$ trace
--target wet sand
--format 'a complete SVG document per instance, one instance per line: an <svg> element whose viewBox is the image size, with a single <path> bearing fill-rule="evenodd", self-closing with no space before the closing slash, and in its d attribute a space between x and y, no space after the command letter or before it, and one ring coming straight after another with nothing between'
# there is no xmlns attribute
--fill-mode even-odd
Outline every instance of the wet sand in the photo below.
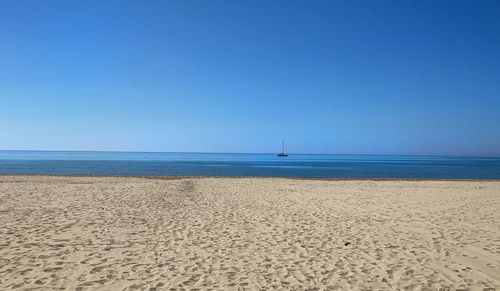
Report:
<svg viewBox="0 0 500 291"><path fill-rule="evenodd" d="M348 180L328 181L266 178L198 178L164 179L100 177L0 176L0 290L16 289L61 290L130 290L199 289L234 290L243 289L324 290L391 289L436 290L443 288L481 290L487 288L500 289L500 181L390 181Z"/></svg>

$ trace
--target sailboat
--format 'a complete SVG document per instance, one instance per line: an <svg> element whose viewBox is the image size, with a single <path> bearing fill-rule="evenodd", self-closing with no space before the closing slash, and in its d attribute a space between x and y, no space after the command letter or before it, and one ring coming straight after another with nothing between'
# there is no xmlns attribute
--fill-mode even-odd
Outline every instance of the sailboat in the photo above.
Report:
<svg viewBox="0 0 500 291"><path fill-rule="evenodd" d="M283 139L282 147L282 151L276 155L279 157L287 157L288 155L288 153L285 147L285 144Z"/></svg>

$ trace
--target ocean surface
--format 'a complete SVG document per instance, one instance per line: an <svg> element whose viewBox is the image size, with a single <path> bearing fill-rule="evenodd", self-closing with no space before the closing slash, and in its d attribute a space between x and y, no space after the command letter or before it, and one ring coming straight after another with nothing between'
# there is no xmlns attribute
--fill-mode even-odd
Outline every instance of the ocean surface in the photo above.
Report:
<svg viewBox="0 0 500 291"><path fill-rule="evenodd" d="M423 156L351 155L327 155L293 154L282 159L273 154L233 154L211 153L167 153L145 152L86 152L64 151L0 151L0 174L39 174L137 176L262 176L318 178L418 178L441 179L500 179L500 158L490 157Z"/></svg>

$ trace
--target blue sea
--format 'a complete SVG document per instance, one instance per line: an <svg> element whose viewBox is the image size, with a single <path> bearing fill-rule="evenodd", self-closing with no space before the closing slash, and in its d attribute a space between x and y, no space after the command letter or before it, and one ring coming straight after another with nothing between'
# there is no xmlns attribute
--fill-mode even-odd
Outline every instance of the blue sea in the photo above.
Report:
<svg viewBox="0 0 500 291"><path fill-rule="evenodd" d="M292 154L284 159L272 154L179 153L135 152L97 152L63 151L0 151L0 174L37 174L82 175L141 176L256 176L318 178L381 178L434 179L500 179L500 158L496 157L418 156L372 155L334 155Z"/></svg>

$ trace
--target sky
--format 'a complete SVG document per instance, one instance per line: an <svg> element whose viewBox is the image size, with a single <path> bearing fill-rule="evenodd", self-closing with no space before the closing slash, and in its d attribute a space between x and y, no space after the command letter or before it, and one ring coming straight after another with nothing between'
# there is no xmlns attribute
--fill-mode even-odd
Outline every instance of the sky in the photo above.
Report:
<svg viewBox="0 0 500 291"><path fill-rule="evenodd" d="M152 151L243 152L277 152L284 138L290 153L477 155L500 156L500 1L403 1L334 1L256 1L183 0L179 1L51 1L8 1L0 1L0 150L63 150Z"/></svg>

